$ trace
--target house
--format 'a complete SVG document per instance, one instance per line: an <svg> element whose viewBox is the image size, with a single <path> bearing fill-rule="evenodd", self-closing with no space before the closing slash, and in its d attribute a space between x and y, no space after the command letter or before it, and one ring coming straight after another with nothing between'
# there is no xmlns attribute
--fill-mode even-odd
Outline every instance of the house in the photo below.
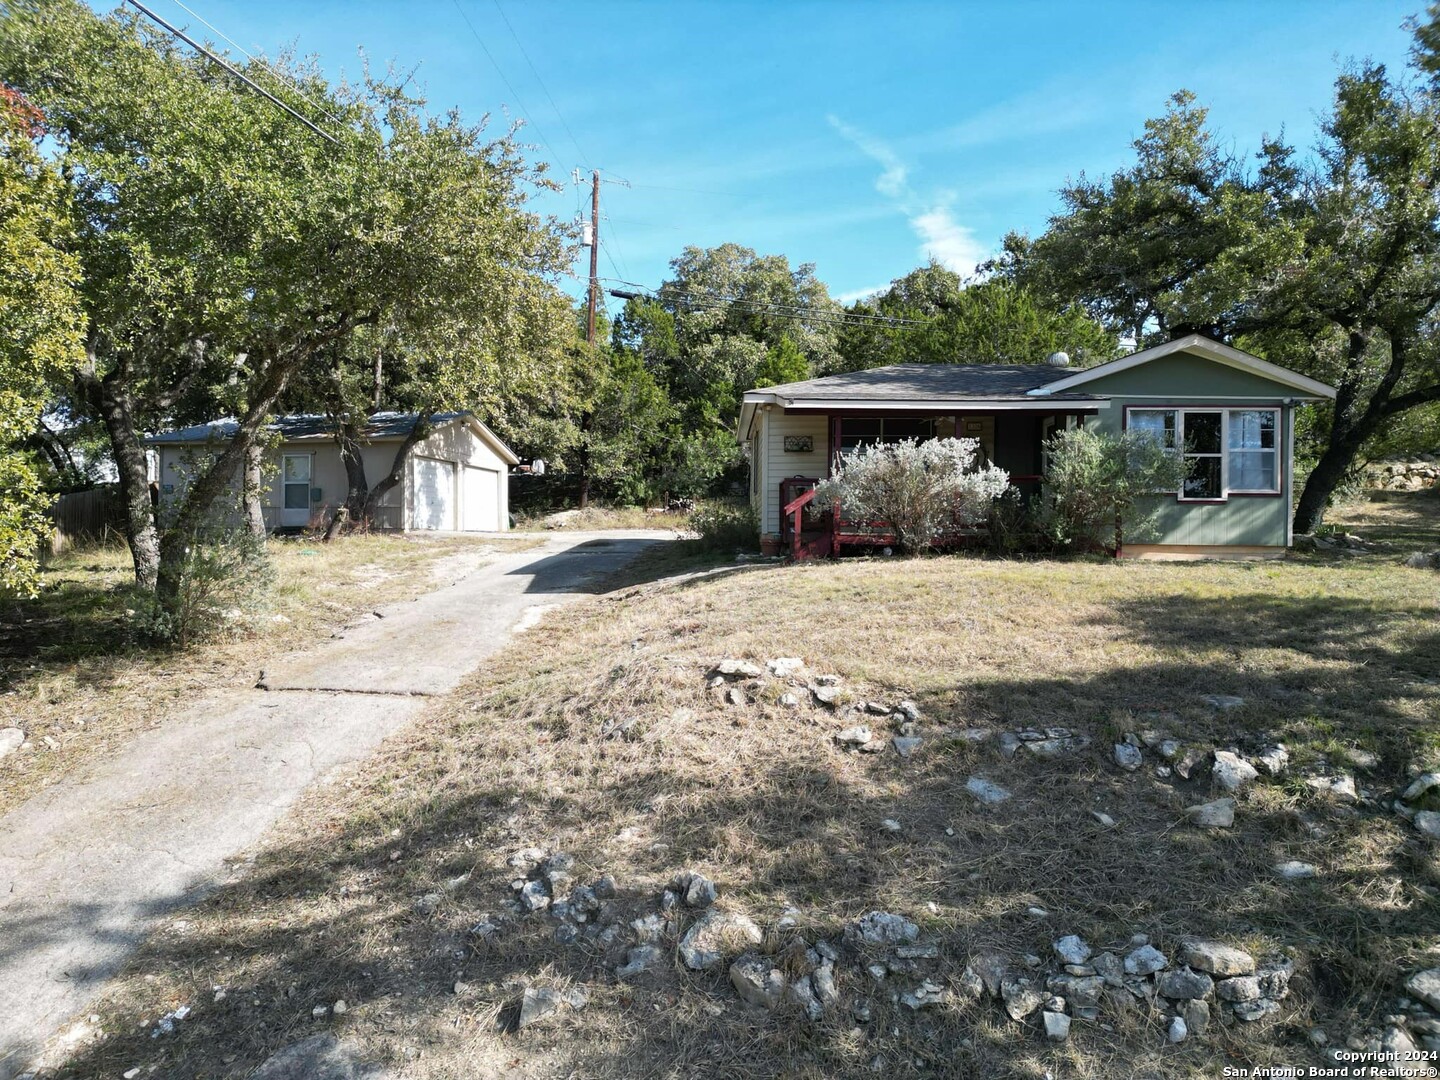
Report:
<svg viewBox="0 0 1440 1080"><path fill-rule="evenodd" d="M831 516L807 507L814 482L829 475L836 459L865 443L948 437L977 438L986 459L1009 471L1012 485L1031 495L1041 488L1046 438L1058 428L1084 426L1114 432L1133 427L1145 430L1186 458L1190 474L1181 491L1160 496L1159 533L1146 543L1126 544L1122 554L1129 557L1263 556L1283 553L1289 545L1294 486L1293 438L1295 406L1334 398L1332 387L1202 335L1193 334L1086 369L1072 369L1062 353L1034 365L907 364L891 366L754 389L745 393L736 434L751 459L750 497L759 518L763 549L773 553L787 549L797 556L839 552L843 545L885 543L884 524L845 521L842 507Z"/></svg>
<svg viewBox="0 0 1440 1080"><path fill-rule="evenodd" d="M413 446L401 483L384 496L372 526L389 530L500 531L509 528L508 474L519 459L490 429L469 413L449 412L431 417L432 432ZM268 427L276 443L266 451L262 503L266 525L273 529L314 527L324 523L347 496L348 483L331 420L321 415L290 415L276 418ZM177 494L198 468L200 455L215 456L236 431L235 421L226 420L156 435L145 441L159 454L159 496L162 503ZM414 429L417 415L382 412L370 418L360 437L366 478L372 486L391 471L397 448Z"/></svg>

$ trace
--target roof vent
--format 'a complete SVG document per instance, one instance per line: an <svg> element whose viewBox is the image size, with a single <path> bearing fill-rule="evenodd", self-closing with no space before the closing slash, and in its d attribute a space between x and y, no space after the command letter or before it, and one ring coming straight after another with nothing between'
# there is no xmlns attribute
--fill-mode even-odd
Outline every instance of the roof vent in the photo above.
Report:
<svg viewBox="0 0 1440 1080"><path fill-rule="evenodd" d="M1069 366L1070 362L1070 357L1065 351L1057 351L1050 354L1046 357L1046 364L1052 367L1065 368Z"/></svg>

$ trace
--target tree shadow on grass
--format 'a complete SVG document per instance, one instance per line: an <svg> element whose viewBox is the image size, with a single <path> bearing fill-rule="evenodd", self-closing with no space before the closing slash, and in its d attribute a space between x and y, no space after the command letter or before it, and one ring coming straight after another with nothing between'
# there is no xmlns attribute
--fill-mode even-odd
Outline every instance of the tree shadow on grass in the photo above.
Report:
<svg viewBox="0 0 1440 1080"><path fill-rule="evenodd" d="M318 1030L353 1034L381 1063L410 1075L817 1077L873 1075L874 1062L893 1075L1190 1074L1227 1063L1320 1063L1304 1032L1317 1021L1339 1038L1377 1015L1437 926L1435 857L1415 833L1376 804L1335 805L1293 781L1258 781L1241 794L1235 829L1203 832L1182 824L1184 807L1214 797L1203 771L1190 781L1119 770L1108 757L1111 736L1147 725L1204 747L1314 738L1313 757L1378 738L1382 761L1359 781L1382 796L1427 744L1423 709L1433 704L1440 632L1407 633L1413 615L1341 598L1287 600L1260 593L1220 600L1178 596L1112 602L1099 617L1163 658L1072 678L1037 670L1001 678L963 678L920 696L926 743L916 756L844 754L830 739L838 718L752 703L740 709L706 708L625 741L604 711L579 709L562 725L536 713L494 722L506 699L477 698L474 712L446 717L412 757L397 752L342 813L309 803L306 830L291 829L244 880L221 888L178 928L154 934L106 1010L108 1039L84 1046L60 1075L99 1078L141 1066L157 1077L245 1076L269 1054ZM614 872L620 890L602 926L657 912L660 891L675 872L696 865L717 879L723 902L751 911L782 955L790 938L837 940L848 921L874 908L914 918L941 955L877 982L853 952L840 966L842 1005L816 1024L789 1008L766 1014L740 1005L723 971L687 973L673 952L689 912L666 935L667 962L637 984L618 984L611 971L633 939L557 941L552 917L512 915L508 853L532 844L575 854L579 881ZM1076 1023L1065 1047L1048 1046L1031 1022L1013 1025L992 1001L909 1012L891 998L927 976L953 987L967 958L982 950L1048 957L1050 942L1067 932L1122 951L1138 931L1169 953L1184 935L1212 936L1256 950L1295 949L1298 974L1280 1017L1253 1025L1220 1026L1180 1047L1167 1047L1158 1013L1106 1017L1105 1024ZM1064 724L1093 736L1090 748L1055 760L1003 756L944 729L999 718L1007 728ZM587 986L591 1005L521 1032L505 1031L524 983ZM964 788L969 775L982 775L1014 793L999 807L982 807ZM172 1035L150 1038L157 1015L183 1001L196 1010ZM1294 858L1317 865L1316 880L1283 882L1273 866ZM610 659L575 673L575 693L614 675ZM1246 704L1222 713L1202 702L1204 694L1240 694ZM350 1007L342 1021L311 1014L342 998ZM488 917L502 928L487 938L469 932ZM873 1019L857 1024L849 1010L863 1001ZM781 915L794 906L795 930L779 930ZM1118 824L1104 828L1089 811L1106 811Z"/></svg>

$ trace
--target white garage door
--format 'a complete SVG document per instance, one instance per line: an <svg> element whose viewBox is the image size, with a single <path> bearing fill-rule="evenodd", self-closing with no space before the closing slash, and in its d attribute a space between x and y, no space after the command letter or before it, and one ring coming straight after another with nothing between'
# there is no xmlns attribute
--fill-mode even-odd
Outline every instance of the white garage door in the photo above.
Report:
<svg viewBox="0 0 1440 1080"><path fill-rule="evenodd" d="M413 528L419 530L453 530L455 526L455 463L431 458L417 457L412 460Z"/></svg>
<svg viewBox="0 0 1440 1080"><path fill-rule="evenodd" d="M462 511L465 531L494 531L500 529L499 514L500 475L498 471L467 465L463 469Z"/></svg>

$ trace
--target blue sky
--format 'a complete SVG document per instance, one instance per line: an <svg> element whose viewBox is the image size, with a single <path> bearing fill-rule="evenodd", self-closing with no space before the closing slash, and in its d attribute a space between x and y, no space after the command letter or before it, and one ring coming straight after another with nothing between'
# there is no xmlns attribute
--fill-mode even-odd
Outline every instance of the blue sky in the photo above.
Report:
<svg viewBox="0 0 1440 1080"><path fill-rule="evenodd" d="M1246 152L1282 127L1292 141L1309 146L1340 65L1352 57L1403 65L1410 40L1400 24L1422 1L1135 3L737 2L433 0L424 3L269 0L184 0L184 4L252 53L290 46L315 55L330 76L358 72L362 47L372 62L412 70L434 109L528 118L527 136L563 179L576 167L598 167L617 182L603 186L601 275L654 286L666 278L668 263L685 246L734 242L815 265L834 295L846 300L887 283L932 256L964 272L987 255L1009 228L1041 231L1067 176L1105 174L1130 160L1130 143L1176 88L1196 91L1222 136ZM173 0L150 0L157 13L206 36L214 36ZM573 185L544 205L567 219L581 208L583 193ZM583 294L579 277L566 287Z"/></svg>

